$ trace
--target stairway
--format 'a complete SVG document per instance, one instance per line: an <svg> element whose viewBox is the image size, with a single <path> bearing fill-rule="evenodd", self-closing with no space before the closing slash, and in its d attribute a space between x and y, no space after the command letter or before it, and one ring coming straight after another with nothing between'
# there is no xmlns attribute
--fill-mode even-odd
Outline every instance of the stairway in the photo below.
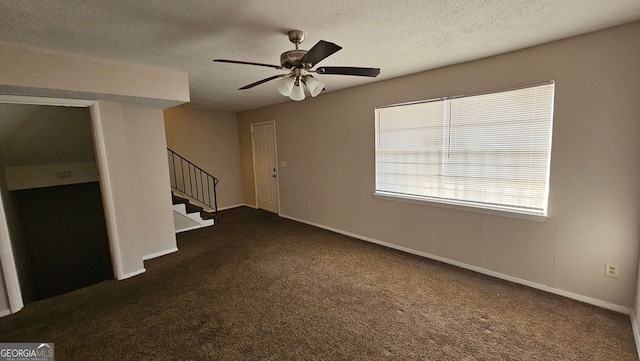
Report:
<svg viewBox="0 0 640 361"><path fill-rule="evenodd" d="M204 205L192 200L187 197L180 194L174 190L172 193L172 199L174 215L174 222L177 233L209 226L213 226L217 217L216 213L213 209L209 209Z"/></svg>
<svg viewBox="0 0 640 361"><path fill-rule="evenodd" d="M169 170L171 175L170 180L171 185L174 219L176 233L214 225L217 220L217 204L216 187L219 180L201 168L172 150L167 148Z"/></svg>

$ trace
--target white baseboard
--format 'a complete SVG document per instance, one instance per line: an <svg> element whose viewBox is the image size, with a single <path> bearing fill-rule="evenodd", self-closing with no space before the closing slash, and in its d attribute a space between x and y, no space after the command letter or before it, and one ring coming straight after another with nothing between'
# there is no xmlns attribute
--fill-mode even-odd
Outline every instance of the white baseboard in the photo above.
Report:
<svg viewBox="0 0 640 361"><path fill-rule="evenodd" d="M625 314L630 315L632 311L630 307L614 304L610 302L586 296L555 288L534 282L493 271L479 267L416 250L364 236L334 228L315 223L282 214L280 214L281 217L307 224L351 237L380 245L445 263L501 279L520 284L562 296L582 302Z"/></svg>
<svg viewBox="0 0 640 361"><path fill-rule="evenodd" d="M147 269L143 268L142 269L126 274L122 276L119 280L122 280L130 278L141 274L147 271L145 270Z"/></svg>
<svg viewBox="0 0 640 361"><path fill-rule="evenodd" d="M145 261L151 259L179 251L177 247L173 247L175 248L165 250L158 252L153 253L148 255L143 256L143 260Z"/></svg>
<svg viewBox="0 0 640 361"><path fill-rule="evenodd" d="M246 204L242 203L244 204L239 204L218 208L218 211L228 210L229 209L245 206Z"/></svg>
<svg viewBox="0 0 640 361"><path fill-rule="evenodd" d="M196 226L194 226L180 229L175 231L176 234L179 233L196 229L204 228L202 226L198 225Z"/></svg>
<svg viewBox="0 0 640 361"><path fill-rule="evenodd" d="M11 310L9 309L4 310L0 311L0 317L4 317L9 315L12 314Z"/></svg>
<svg viewBox="0 0 640 361"><path fill-rule="evenodd" d="M640 336L637 321L634 310L632 310L630 314L632 326L633 333L635 341L636 347L637 352L640 359Z"/></svg>
<svg viewBox="0 0 640 361"><path fill-rule="evenodd" d="M242 205L255 209L259 209L257 205L254 205L245 203L245 204Z"/></svg>

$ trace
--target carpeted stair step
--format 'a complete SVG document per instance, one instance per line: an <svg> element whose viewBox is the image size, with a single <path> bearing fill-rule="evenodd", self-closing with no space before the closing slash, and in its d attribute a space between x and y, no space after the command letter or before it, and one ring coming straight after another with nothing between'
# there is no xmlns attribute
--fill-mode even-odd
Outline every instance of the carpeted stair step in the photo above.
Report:
<svg viewBox="0 0 640 361"><path fill-rule="evenodd" d="M173 192L172 193L172 204L176 205L177 204L188 204L189 202L189 200L185 198L178 196Z"/></svg>
<svg viewBox="0 0 640 361"><path fill-rule="evenodd" d="M181 197L172 192L172 201L174 205L179 204L184 204L186 208L186 212L189 213L205 212L206 213L203 208L199 206L192 203L186 198Z"/></svg>
<svg viewBox="0 0 640 361"><path fill-rule="evenodd" d="M202 210L201 212L200 210L200 215L202 219L207 220L207 219L211 219L215 220L217 218L215 212L210 212Z"/></svg>
<svg viewBox="0 0 640 361"><path fill-rule="evenodd" d="M196 205L192 203L188 199L181 196L177 195L172 191L172 199L173 205L177 205L182 204L185 206L185 210L187 214L198 213L201 219L206 221L209 220L216 220L217 216L216 212L212 211L206 211L203 207Z"/></svg>

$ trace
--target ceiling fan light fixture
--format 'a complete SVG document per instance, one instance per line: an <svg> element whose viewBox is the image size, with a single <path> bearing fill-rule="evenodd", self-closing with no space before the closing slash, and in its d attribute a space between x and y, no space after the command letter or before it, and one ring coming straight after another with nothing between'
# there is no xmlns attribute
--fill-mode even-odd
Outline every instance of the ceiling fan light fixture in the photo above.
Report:
<svg viewBox="0 0 640 361"><path fill-rule="evenodd" d="M304 83L307 87L312 97L315 97L321 93L324 88L325 84L325 83L317 79L310 75L308 75L304 77Z"/></svg>
<svg viewBox="0 0 640 361"><path fill-rule="evenodd" d="M285 77L276 81L275 84L276 89L284 96L290 96L292 89L294 86L294 81L292 77Z"/></svg>
<svg viewBox="0 0 640 361"><path fill-rule="evenodd" d="M280 57L280 65L225 59L214 59L214 62L231 63L266 67L288 71L287 74L276 75L263 79L240 88L237 90L246 90L276 79L275 86L279 93L296 101L301 101L305 99L305 86L313 98L319 95L324 89L324 82L315 78L307 73L313 72L320 74L342 75L372 77L379 76L380 68L333 66L314 68L322 60L342 49L340 45L321 40L308 50L299 49L299 45L304 39L305 35L303 31L297 30L288 31L289 40L295 44L295 49L283 52Z"/></svg>
<svg viewBox="0 0 640 361"><path fill-rule="evenodd" d="M304 90L302 84L298 84L298 85L293 86L292 90L289 96L289 98L295 101L301 101L305 99L305 95Z"/></svg>

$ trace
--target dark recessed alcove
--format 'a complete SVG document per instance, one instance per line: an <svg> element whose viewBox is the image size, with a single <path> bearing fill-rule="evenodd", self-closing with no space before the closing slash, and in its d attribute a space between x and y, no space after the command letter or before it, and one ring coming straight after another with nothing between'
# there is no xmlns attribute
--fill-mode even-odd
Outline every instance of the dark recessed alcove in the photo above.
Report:
<svg viewBox="0 0 640 361"><path fill-rule="evenodd" d="M33 299L24 301L34 301L61 294L113 278L113 274L99 182L86 183L14 191L17 204L19 220L29 260L34 291Z"/></svg>

